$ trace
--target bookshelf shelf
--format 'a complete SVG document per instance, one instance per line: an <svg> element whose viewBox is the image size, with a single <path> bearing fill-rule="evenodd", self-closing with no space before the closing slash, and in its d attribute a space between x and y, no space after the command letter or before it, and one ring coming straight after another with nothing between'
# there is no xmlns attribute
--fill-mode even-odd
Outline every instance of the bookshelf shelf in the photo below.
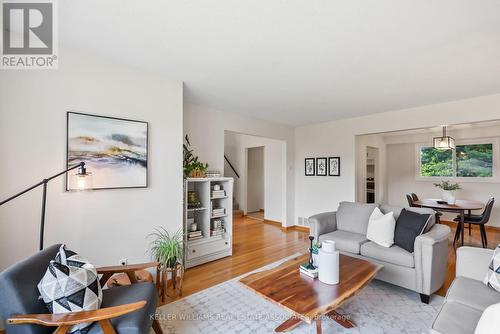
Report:
<svg viewBox="0 0 500 334"><path fill-rule="evenodd" d="M184 223L185 267L188 268L221 258L232 255L232 209L233 187L233 179L222 177L220 178L189 178L185 179L184 188ZM195 192L198 199L201 204L200 208L187 208L188 192ZM194 240L189 240L187 236L192 235L202 235L202 237ZM220 235L211 235L212 231L216 231ZM190 224L197 224L192 228ZM223 208L224 213L220 214ZM196 226L196 231L192 231ZM217 214L213 214L214 210Z"/></svg>

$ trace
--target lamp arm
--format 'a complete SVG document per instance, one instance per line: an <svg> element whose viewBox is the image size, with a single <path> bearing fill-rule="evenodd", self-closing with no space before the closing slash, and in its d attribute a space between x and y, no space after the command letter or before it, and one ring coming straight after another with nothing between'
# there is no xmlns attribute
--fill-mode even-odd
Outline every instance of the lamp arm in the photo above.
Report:
<svg viewBox="0 0 500 334"><path fill-rule="evenodd" d="M84 162L80 162L80 163L69 168L61 172L49 177L30 187L0 202L0 206L36 188L44 184L46 184L51 180L57 177L77 168L82 168L86 165L85 164Z"/></svg>

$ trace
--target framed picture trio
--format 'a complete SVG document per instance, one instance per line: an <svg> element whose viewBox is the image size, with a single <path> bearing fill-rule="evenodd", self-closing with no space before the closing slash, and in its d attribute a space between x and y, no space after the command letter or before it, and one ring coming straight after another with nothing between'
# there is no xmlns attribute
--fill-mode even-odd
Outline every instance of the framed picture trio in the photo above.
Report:
<svg viewBox="0 0 500 334"><path fill-rule="evenodd" d="M340 157L318 157L316 158L305 158L305 176L340 176Z"/></svg>

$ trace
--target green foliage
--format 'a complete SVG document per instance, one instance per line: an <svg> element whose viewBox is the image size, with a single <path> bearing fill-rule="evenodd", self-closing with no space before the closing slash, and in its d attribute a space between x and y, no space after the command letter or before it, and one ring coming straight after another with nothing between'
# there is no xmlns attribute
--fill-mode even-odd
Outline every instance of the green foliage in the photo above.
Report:
<svg viewBox="0 0 500 334"><path fill-rule="evenodd" d="M452 150L441 150L430 147L423 147L420 152L421 156L421 176L436 177L449 177L453 176Z"/></svg>
<svg viewBox="0 0 500 334"><path fill-rule="evenodd" d="M183 252L183 242L182 229L178 230L175 234L171 235L164 227L158 227L153 234L152 232L148 237L154 238L151 244L151 253L153 258L160 263L163 268L173 268L178 263L182 260Z"/></svg>
<svg viewBox="0 0 500 334"><path fill-rule="evenodd" d="M420 152L421 164L421 176L432 177L493 177L493 144L474 144L472 145L461 145L457 146L455 151L451 150L442 150L429 147L423 147ZM454 170L453 161L454 154L456 158L456 171Z"/></svg>
<svg viewBox="0 0 500 334"><path fill-rule="evenodd" d="M461 186L457 183L452 183L449 181L443 181L440 183L435 183L434 185L446 191L453 191L461 189Z"/></svg>
<svg viewBox="0 0 500 334"><path fill-rule="evenodd" d="M479 144L477 145L465 145L457 146L456 150L457 172L457 177L493 177L493 144Z"/></svg>
<svg viewBox="0 0 500 334"><path fill-rule="evenodd" d="M191 145L187 134L185 137L185 142L183 145L183 156L184 176L185 178L189 177L192 171L197 170L202 172L206 172L208 168L208 163L202 163L198 161L198 157L193 154L194 149L191 149Z"/></svg>

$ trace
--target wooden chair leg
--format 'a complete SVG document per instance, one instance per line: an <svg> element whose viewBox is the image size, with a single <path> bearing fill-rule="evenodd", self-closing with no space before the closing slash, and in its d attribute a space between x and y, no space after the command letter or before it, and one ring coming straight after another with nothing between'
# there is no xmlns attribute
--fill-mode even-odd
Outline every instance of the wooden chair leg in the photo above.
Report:
<svg viewBox="0 0 500 334"><path fill-rule="evenodd" d="M58 327L54 333L55 334L66 334L67 332L70 328L70 326L62 326Z"/></svg>
<svg viewBox="0 0 500 334"><path fill-rule="evenodd" d="M482 223L480 226L481 238L482 243L482 247L485 248L487 247L487 239L485 227Z"/></svg>
<svg viewBox="0 0 500 334"><path fill-rule="evenodd" d="M322 334L321 317L318 317L316 320L316 334Z"/></svg>
<svg viewBox="0 0 500 334"><path fill-rule="evenodd" d="M163 334L163 332L158 320L154 319L156 320L153 320L152 327L155 333L158 334Z"/></svg>
<svg viewBox="0 0 500 334"><path fill-rule="evenodd" d="M472 224L470 222L469 224L469 236L471 236L471 228Z"/></svg>
<svg viewBox="0 0 500 334"><path fill-rule="evenodd" d="M113 327L109 319L105 319L107 320L103 320L99 321L99 325L100 325L103 331L103 334L117 334L117 333Z"/></svg>
<svg viewBox="0 0 500 334"><path fill-rule="evenodd" d="M457 225L454 241L454 243L458 241L460 237L461 224L459 222Z"/></svg>

